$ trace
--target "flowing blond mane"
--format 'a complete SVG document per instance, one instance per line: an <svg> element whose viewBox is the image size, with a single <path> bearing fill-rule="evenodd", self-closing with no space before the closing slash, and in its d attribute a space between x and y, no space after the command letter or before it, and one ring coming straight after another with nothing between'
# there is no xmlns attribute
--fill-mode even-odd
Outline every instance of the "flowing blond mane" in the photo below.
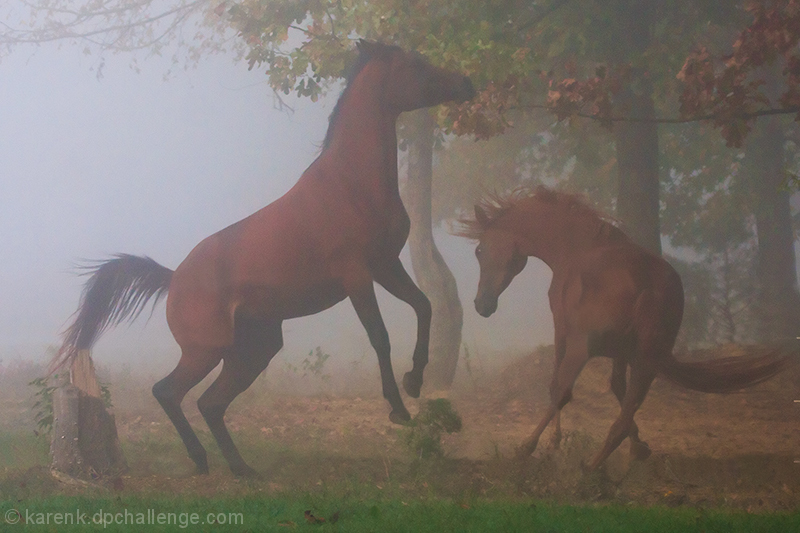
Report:
<svg viewBox="0 0 800 533"><path fill-rule="evenodd" d="M458 225L453 234L475 240L480 240L482 234L522 201L533 198L545 203L557 206L561 210L569 212L572 217L583 219L584 223L596 227L598 235L607 240L617 240L621 237L626 238L623 232L616 226L617 220L588 205L583 195L553 190L544 186L539 186L534 189L518 188L504 194L491 193L484 196L477 205L486 216L484 220L479 220L475 218L463 218L458 220Z"/></svg>

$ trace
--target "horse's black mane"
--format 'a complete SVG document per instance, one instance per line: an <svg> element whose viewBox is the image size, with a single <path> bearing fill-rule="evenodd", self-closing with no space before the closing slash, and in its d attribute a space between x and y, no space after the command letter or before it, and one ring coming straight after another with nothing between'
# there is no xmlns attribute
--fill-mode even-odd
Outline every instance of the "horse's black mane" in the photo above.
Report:
<svg viewBox="0 0 800 533"><path fill-rule="evenodd" d="M375 58L388 58L390 54L402 50L398 47L377 42L371 42L362 40L358 49L359 53L355 62L349 69L345 78L346 84L329 118L329 126L323 142L323 150L328 148L332 140L333 132L340 110L340 106L347 94L351 83L368 63Z"/></svg>

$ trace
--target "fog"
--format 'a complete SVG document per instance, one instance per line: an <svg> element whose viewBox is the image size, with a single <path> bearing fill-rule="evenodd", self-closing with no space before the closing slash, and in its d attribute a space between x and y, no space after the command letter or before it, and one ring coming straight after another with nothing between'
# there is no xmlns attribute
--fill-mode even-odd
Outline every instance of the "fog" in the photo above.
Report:
<svg viewBox="0 0 800 533"><path fill-rule="evenodd" d="M173 270L200 240L275 200L286 191L317 155L338 90L316 103L288 98L295 111L290 114L276 109L263 72L251 71L225 57L207 58L194 70L184 71L165 81L168 62L159 58L140 60L141 73L130 70L128 56L109 56L100 80L94 72L99 60L69 46L18 50L0 63L0 314L0 359L44 360L46 347L59 344L59 334L76 308L84 279L76 275L75 265L86 259L102 259L119 252L147 255ZM455 273L465 313L464 344L485 360L499 353L518 352L552 340L552 319L545 299L550 270L534 258L501 299L499 311L489 319L480 318L471 307L479 274L471 243L438 230L436 237L445 258ZM348 301L318 315L284 322L285 346L278 359L297 360L319 345L331 355L331 365L375 357ZM97 363L113 367L126 363L136 370L164 374L177 363L179 350L167 329L162 302L147 320L148 310L135 324L107 332L92 352ZM408 368L416 328L413 311L378 288L379 300L390 333L397 373Z"/></svg>

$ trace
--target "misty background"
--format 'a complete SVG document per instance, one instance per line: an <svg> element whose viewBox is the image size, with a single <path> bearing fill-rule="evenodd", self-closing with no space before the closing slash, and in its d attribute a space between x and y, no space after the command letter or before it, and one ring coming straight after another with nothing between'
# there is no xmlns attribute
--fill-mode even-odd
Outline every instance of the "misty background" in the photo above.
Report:
<svg viewBox="0 0 800 533"><path fill-rule="evenodd" d="M316 102L286 98L294 113L277 110L264 72L216 55L205 58L195 69L180 71L164 81L171 61L153 56L139 62L141 73L131 69L128 55L106 57L102 77L97 77L98 57L83 55L77 46L20 48L0 63L0 350L0 366L18 359L45 362L47 348L59 345L59 335L76 309L83 282L76 265L122 252L149 256L173 270L200 240L277 199L290 188L318 154L339 90ZM487 320L478 316L472 305L479 274L472 243L439 229L436 234L437 244L455 276L465 312L463 342L480 364L489 365L501 354L516 354L552 340L552 319L546 299L550 270L534 257L501 298L498 312ZM295 365L318 346L330 355L330 368L362 360L365 368L377 367L376 358L348 300L314 316L284 322L285 347L270 366L286 361ZM176 365L180 350L168 331L161 301L148 320L149 306L135 324L119 326L103 335L92 352L96 363L113 368L128 363L132 370L163 376ZM377 287L379 302L390 334L396 376L409 369L417 325L412 309ZM406 249L402 258L411 272Z"/></svg>

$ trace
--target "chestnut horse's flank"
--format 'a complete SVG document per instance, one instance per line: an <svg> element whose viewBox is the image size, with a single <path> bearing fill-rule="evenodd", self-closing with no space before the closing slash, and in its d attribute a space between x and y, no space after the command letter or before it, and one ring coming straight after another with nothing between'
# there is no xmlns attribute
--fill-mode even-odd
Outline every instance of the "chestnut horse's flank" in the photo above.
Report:
<svg viewBox="0 0 800 533"><path fill-rule="evenodd" d="M167 322L183 353L175 370L153 387L153 392L178 431L200 473L208 472L206 453L179 406L186 393L223 360L222 371L197 404L232 471L239 476L256 474L239 455L222 418L230 402L251 384L282 346L282 320L317 313L349 297L378 357L384 396L390 403L393 422L409 421L391 367L389 339L376 300L373 281L378 282L390 293L412 306L417 315L418 327L412 370L405 375L402 384L409 395L418 398L427 361L431 311L429 302L407 274L398 257L409 233L409 220L398 192L396 120L401 112L432 106L449 100L468 100L476 94L468 77L431 66L419 54L405 52L397 47L362 41L358 43L359 56L331 118L321 154L282 198L200 242L174 272L146 258L121 254L92 268L74 324L68 328L56 364L67 362L80 350L89 348L106 327L134 317L151 297L161 297L168 289Z"/></svg>
<svg viewBox="0 0 800 533"><path fill-rule="evenodd" d="M532 435L519 450L523 458L534 451L545 428L571 398L574 382L590 357L605 356L613 359L611 388L621 405L621 413L611 427L604 445L588 466L591 471L604 461L626 437L630 437L632 454L641 459L650 455L649 447L640 440L634 417L656 375L660 374L685 387L706 392L731 392L770 378L788 365L791 356L778 349L763 354L688 363L675 360L672 350L682 317L684 301L682 283L677 273L663 258L650 253L630 241L624 233L575 196L540 187L533 193L517 191L506 197L492 197L475 206L475 220L463 220L458 234L479 241L476 253L481 271L475 306L480 315L489 316L496 310L498 297L525 265L528 256L539 257L554 271L548 295L555 328L555 368L550 389L550 406ZM626 383L628 365L631 379Z"/></svg>

